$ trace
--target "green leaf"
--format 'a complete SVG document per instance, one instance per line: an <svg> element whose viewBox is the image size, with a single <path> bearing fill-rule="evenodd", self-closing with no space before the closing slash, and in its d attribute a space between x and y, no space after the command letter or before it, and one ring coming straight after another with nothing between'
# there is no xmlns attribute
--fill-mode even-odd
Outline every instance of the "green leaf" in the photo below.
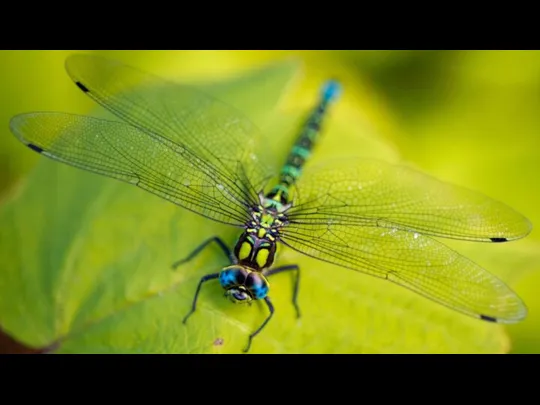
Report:
<svg viewBox="0 0 540 405"><path fill-rule="evenodd" d="M210 236L219 235L232 247L239 230L206 220L132 186L85 172L42 158L36 168L0 211L0 255L4 264L0 277L0 320L2 329L24 344L60 353L239 353L246 343L248 335L258 327L268 314L261 302L250 307L236 306L226 300L218 283L209 282L202 288L197 309L185 326L181 320L190 308L197 283L203 275L218 271L228 263L214 246L173 272L170 265L186 255ZM271 296L276 310L274 318L253 342L251 353L402 353L406 352L439 353L496 353L509 351L509 343L503 327L463 316L393 284L308 258L280 246L276 265L298 263L302 268L299 301L303 316L297 321L292 303L292 275L280 274L272 278ZM243 104L255 121L261 124L283 158L292 141L294 124L300 121L303 113L274 111L271 120L268 109L277 102L293 68L276 68L254 74L250 80L227 83L221 96L231 103ZM354 118L343 123L347 103L355 105L344 97L344 107L337 107L325 126L325 134L313 160L321 160L357 149L362 155L395 160L396 156L393 148L365 133L360 119ZM265 87L264 102L256 107L257 86L274 76L274 85Z"/></svg>

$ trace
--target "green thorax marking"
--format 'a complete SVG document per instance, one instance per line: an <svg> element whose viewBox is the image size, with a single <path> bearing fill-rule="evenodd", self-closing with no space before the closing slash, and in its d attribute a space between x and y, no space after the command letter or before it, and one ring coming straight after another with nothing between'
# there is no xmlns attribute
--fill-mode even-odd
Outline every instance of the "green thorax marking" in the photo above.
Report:
<svg viewBox="0 0 540 405"><path fill-rule="evenodd" d="M275 217L273 214L269 213L265 213L261 215L260 221L260 225L264 228L268 228L272 226L275 221Z"/></svg>

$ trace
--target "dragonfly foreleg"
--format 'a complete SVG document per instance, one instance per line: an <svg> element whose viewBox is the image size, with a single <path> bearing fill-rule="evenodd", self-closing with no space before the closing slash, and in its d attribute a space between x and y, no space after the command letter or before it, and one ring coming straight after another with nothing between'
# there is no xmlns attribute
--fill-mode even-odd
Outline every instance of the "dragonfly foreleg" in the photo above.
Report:
<svg viewBox="0 0 540 405"><path fill-rule="evenodd" d="M215 236L210 238L204 242L192 251L187 257L176 262L172 266L173 271L179 266L191 260L198 254L208 245L212 242L216 242L229 260L234 261L233 256L231 251L219 236Z"/></svg>
<svg viewBox="0 0 540 405"><path fill-rule="evenodd" d="M196 305L198 297L201 287L203 283L209 280L216 279L218 278L220 273L212 273L214 274L209 274L202 277L199 282L197 288L192 304L192 308L190 312L184 317L183 322L185 324L190 315L196 310Z"/></svg>
<svg viewBox="0 0 540 405"><path fill-rule="evenodd" d="M265 277L268 277L275 274L286 271L295 271L295 278L293 292L293 297L292 301L297 313L297 317L298 319L301 315L298 303L297 304L297 299L299 287L300 270L298 265L288 265L272 269L264 273Z"/></svg>

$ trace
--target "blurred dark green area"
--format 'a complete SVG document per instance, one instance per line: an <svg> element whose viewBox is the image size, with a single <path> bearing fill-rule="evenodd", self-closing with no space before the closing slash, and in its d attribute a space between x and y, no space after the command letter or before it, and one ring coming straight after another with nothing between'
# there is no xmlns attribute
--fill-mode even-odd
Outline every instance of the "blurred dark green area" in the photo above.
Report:
<svg viewBox="0 0 540 405"><path fill-rule="evenodd" d="M480 191L511 206L529 218L533 224L533 232L526 238L505 249L521 267L513 269L519 278L514 288L529 306L529 318L522 323L508 327L513 353L540 353L540 265L537 259L540 251L540 233L536 228L540 221L540 189L537 177L540 171L540 52L534 51L308 51L304 52L266 51L94 51L162 75L177 76L185 80L209 80L240 72L246 68L294 56L304 61L304 77L300 80L301 96L310 101L321 78L337 75L344 83L347 97L343 108L350 114L367 115L375 133L395 147L400 157L439 178ZM26 150L9 132L8 123L11 116L22 112L50 110L85 114L95 108L91 100L82 96L66 74L63 65L65 57L75 51L1 51L0 118L4 125L0 138L0 198L16 189L17 184L35 165L39 156ZM470 249L468 256L489 268L490 259L485 257L496 247L486 245ZM468 249L468 245L456 244L460 249Z"/></svg>

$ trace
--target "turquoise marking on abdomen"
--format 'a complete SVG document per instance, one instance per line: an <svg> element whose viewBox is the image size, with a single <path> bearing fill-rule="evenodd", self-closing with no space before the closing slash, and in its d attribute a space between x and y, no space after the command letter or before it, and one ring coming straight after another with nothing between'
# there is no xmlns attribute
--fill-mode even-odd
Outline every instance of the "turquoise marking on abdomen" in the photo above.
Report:
<svg viewBox="0 0 540 405"><path fill-rule="evenodd" d="M309 149L307 149L304 147L296 145L294 145L292 149L291 155L295 155L299 156L303 159L305 160L306 159L310 156L311 153Z"/></svg>
<svg viewBox="0 0 540 405"><path fill-rule="evenodd" d="M301 174L301 170L307 159L308 159L320 133L320 127L328 105L339 97L341 93L341 86L336 80L328 80L321 88L321 94L319 102L310 114L299 135L280 173L279 185L275 186L268 195L268 198L273 198L279 195L279 199L282 204L288 204L288 190L297 180Z"/></svg>
<svg viewBox="0 0 540 405"><path fill-rule="evenodd" d="M283 167L281 171L282 174L290 177L295 178L299 177L301 171L300 170L300 169L294 166L288 164Z"/></svg>
<svg viewBox="0 0 540 405"><path fill-rule="evenodd" d="M324 101L328 102L337 100L341 94L341 85L335 80L328 80L324 85L322 89L322 97Z"/></svg>

